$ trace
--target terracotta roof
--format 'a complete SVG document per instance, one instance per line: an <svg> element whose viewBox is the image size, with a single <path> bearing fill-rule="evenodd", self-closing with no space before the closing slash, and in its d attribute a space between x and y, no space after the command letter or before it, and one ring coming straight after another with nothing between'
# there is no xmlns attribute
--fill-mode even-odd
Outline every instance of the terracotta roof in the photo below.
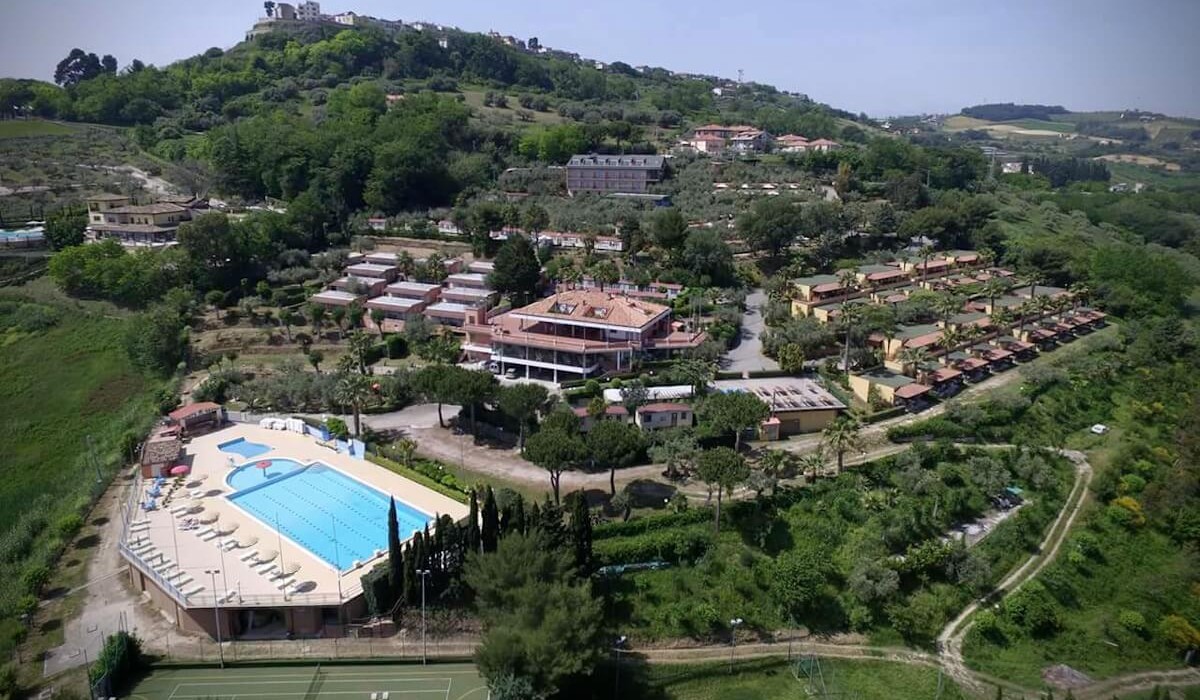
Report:
<svg viewBox="0 0 1200 700"><path fill-rule="evenodd" d="M169 413L168 417L175 421L184 420L198 414L216 411L222 407L219 404L211 402L198 402L181 407Z"/></svg>
<svg viewBox="0 0 1200 700"><path fill-rule="evenodd" d="M965 371L971 371L982 368L987 366L988 360L981 358L969 357L954 361L954 366L958 369Z"/></svg>
<svg viewBox="0 0 1200 700"><path fill-rule="evenodd" d="M637 410L638 413L651 413L674 412L685 411L690 412L692 409L690 405L684 403L662 402L657 403L653 403L640 406Z"/></svg>
<svg viewBox="0 0 1200 700"><path fill-rule="evenodd" d="M913 398L921 395L931 390L931 387L916 383L910 383L895 390L894 394L897 398L906 399Z"/></svg>
<svg viewBox="0 0 1200 700"><path fill-rule="evenodd" d="M630 328L643 328L670 310L668 306L632 299L627 296L591 290L567 290L510 312L517 316L536 317L540 319L599 323Z"/></svg>
<svg viewBox="0 0 1200 700"><path fill-rule="evenodd" d="M930 379L935 383L941 383L960 377L963 373L956 369L948 367L942 367L930 373Z"/></svg>

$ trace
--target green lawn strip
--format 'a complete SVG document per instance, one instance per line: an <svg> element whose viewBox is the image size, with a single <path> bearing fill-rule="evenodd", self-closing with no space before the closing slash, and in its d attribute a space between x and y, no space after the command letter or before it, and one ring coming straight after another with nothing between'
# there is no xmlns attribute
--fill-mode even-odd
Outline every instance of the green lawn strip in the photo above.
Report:
<svg viewBox="0 0 1200 700"><path fill-rule="evenodd" d="M73 134L78 130L66 124L40 120L9 120L0 122L0 139L29 137L34 136L53 136Z"/></svg>
<svg viewBox="0 0 1200 700"><path fill-rule="evenodd" d="M819 662L805 661L799 670L784 659L766 659L739 661L732 665L721 663L677 665L673 664L652 665L646 669L642 687L628 684L630 694L621 696L632 698L667 698L683 700L789 700L812 696L809 689L819 692L822 688L834 697L858 697L864 700L903 700L939 697L943 700L953 700L965 697L949 679L943 677L940 697L938 693L939 673L934 668L873 660L852 660L821 658Z"/></svg>

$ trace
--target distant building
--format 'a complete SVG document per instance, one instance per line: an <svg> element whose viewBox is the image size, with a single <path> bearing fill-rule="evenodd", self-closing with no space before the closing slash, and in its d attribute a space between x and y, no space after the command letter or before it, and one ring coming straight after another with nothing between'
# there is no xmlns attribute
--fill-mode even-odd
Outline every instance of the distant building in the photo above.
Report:
<svg viewBox="0 0 1200 700"><path fill-rule="evenodd" d="M590 155L574 155L567 164L567 186L569 193L584 192L607 193L646 193L650 185L662 180L664 172L665 160L663 156L653 155Z"/></svg>
<svg viewBox="0 0 1200 700"><path fill-rule="evenodd" d="M160 247L174 244L177 229L181 223L193 219L193 210L207 206L188 198L170 198L176 201L164 201L143 205L134 205L130 197L120 195L102 194L87 198L88 218L86 237L93 242L108 239L118 240L125 247Z"/></svg>
<svg viewBox="0 0 1200 700"><path fill-rule="evenodd" d="M322 19L319 1L306 0L295 6L295 19L299 21L312 22L316 22Z"/></svg>

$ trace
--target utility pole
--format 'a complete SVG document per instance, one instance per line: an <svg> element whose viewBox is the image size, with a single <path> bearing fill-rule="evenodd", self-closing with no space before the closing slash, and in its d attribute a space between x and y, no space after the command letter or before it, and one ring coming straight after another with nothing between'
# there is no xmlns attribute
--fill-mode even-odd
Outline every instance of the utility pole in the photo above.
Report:
<svg viewBox="0 0 1200 700"><path fill-rule="evenodd" d="M729 671L732 675L734 660L734 654L736 647L736 629L745 621L741 618L735 618L730 620L731 630L731 646Z"/></svg>
<svg viewBox="0 0 1200 700"><path fill-rule="evenodd" d="M205 573L210 574L214 596L214 618L218 652L219 658L219 666L222 670L224 666L220 619L220 603L219 596L216 596L215 576L220 571L216 569L206 569Z"/></svg>
<svg viewBox="0 0 1200 700"><path fill-rule="evenodd" d="M427 662L427 650L426 631L427 627L426 618L426 579L432 571L426 569L424 570L417 570L417 574L421 577L421 598L422 620L422 663L424 666Z"/></svg>

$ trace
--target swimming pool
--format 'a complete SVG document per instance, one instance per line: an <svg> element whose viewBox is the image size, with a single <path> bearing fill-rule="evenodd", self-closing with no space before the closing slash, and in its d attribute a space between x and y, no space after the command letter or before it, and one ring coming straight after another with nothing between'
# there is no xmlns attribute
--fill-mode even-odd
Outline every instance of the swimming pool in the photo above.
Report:
<svg viewBox="0 0 1200 700"><path fill-rule="evenodd" d="M40 226L22 229L4 229L0 228L0 238L9 239L23 239L27 238L31 239L44 237L44 229Z"/></svg>
<svg viewBox="0 0 1200 700"><path fill-rule="evenodd" d="M226 497L236 505L339 571L351 570L355 561L366 561L374 557L377 550L387 550L387 518L389 496L327 465L317 462L307 465L288 459L272 459L265 478L253 462L238 468L227 477L227 482L238 491ZM433 520L432 516L397 500L396 505L400 536L403 541Z"/></svg>
<svg viewBox="0 0 1200 700"><path fill-rule="evenodd" d="M251 459L260 455L267 453L273 449L271 446L246 440L245 438L238 438L234 440L219 444L218 449L222 451L237 454L247 459Z"/></svg>

